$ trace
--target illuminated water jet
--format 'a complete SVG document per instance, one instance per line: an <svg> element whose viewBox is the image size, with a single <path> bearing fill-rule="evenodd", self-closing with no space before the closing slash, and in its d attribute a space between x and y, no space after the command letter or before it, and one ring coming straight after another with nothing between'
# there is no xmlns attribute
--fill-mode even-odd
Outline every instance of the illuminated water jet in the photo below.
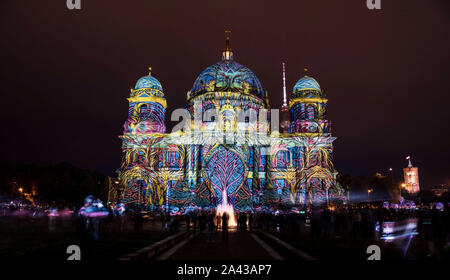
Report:
<svg viewBox="0 0 450 280"><path fill-rule="evenodd" d="M217 206L216 211L216 215L220 217L221 218L224 212L228 214L229 219L228 222L228 226L237 226L237 223L235 218L233 205L229 204L228 204L226 191L224 190L223 189L222 195L223 199L220 205Z"/></svg>

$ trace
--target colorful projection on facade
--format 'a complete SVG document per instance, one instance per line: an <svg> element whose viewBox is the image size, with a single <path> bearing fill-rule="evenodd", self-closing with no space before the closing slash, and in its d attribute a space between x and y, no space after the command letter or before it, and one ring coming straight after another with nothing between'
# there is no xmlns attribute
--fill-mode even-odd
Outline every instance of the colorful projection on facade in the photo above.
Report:
<svg viewBox="0 0 450 280"><path fill-rule="evenodd" d="M123 159L119 174L120 183L117 190L110 191L113 195L109 201L179 210L194 207L214 208L223 202L229 203L238 211L247 211L255 209L270 208L281 203L287 206L296 206L314 203L322 203L344 198L343 191L336 183L336 173L332 160L333 141L326 115L327 98L315 79L306 75L295 84L289 104L290 121L287 133L270 130L270 122L275 118L266 112L269 108L267 93L254 73L249 69L233 60L233 55L228 41L221 61L205 69L196 80L192 89L188 92L186 107L189 117L183 130L166 133L165 118L166 101L161 84L150 74L139 79L129 98L128 118L124 125L122 140ZM200 113L200 118L195 117Z"/></svg>

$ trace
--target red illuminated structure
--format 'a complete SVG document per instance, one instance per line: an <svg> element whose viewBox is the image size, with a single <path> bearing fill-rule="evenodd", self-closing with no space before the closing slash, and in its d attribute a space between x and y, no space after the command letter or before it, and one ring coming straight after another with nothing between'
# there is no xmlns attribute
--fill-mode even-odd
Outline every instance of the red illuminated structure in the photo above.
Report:
<svg viewBox="0 0 450 280"><path fill-rule="evenodd" d="M420 191L419 181L418 168L419 167L413 167L412 165L410 155L406 158L409 162L408 167L403 169L404 173L404 187L407 192L412 194L417 193Z"/></svg>

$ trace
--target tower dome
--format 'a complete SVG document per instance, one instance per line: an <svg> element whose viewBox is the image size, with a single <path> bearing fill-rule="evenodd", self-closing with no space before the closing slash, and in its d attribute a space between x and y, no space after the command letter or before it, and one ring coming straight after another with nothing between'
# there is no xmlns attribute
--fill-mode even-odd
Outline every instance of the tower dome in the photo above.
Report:
<svg viewBox="0 0 450 280"><path fill-rule="evenodd" d="M161 84L155 77L151 76L151 73L150 73L146 76L142 77L137 81L135 86L134 89L136 90L146 88L155 89L161 91L163 91Z"/></svg>
<svg viewBox="0 0 450 280"><path fill-rule="evenodd" d="M134 89L131 89L130 101L136 101L155 102L159 103L166 107L166 101L164 97L163 89L161 84L156 78L151 75L151 69L153 68L149 67L149 74L140 78L136 83Z"/></svg>
<svg viewBox="0 0 450 280"><path fill-rule="evenodd" d="M289 102L289 108L291 116L291 120L289 130L290 133L330 133L330 129L326 117L327 99L324 92L321 88L319 84L314 78L305 74L303 77L298 80L293 89L293 93ZM305 73L307 70L305 67Z"/></svg>
<svg viewBox="0 0 450 280"><path fill-rule="evenodd" d="M293 89L293 92L304 90L321 90L320 86L317 81L313 78L307 75L305 75L305 76L298 80Z"/></svg>
<svg viewBox="0 0 450 280"><path fill-rule="evenodd" d="M149 73L148 75L143 77L138 80L128 99L129 103L128 118L124 125L124 133L129 134L140 135L152 133L165 133L165 109L167 106L166 100L164 96L160 82ZM149 69L151 72L151 67Z"/></svg>

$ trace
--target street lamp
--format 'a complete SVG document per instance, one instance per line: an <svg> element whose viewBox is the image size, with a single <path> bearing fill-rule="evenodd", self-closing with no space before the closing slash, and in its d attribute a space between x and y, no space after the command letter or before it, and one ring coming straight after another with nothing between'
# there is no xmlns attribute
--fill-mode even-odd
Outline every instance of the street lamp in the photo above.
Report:
<svg viewBox="0 0 450 280"><path fill-rule="evenodd" d="M21 187L19 187L18 190L20 194L20 197L23 198L23 188Z"/></svg>
<svg viewBox="0 0 450 280"><path fill-rule="evenodd" d="M368 196L368 201L370 204L370 193L374 190L370 188L367 190Z"/></svg>

